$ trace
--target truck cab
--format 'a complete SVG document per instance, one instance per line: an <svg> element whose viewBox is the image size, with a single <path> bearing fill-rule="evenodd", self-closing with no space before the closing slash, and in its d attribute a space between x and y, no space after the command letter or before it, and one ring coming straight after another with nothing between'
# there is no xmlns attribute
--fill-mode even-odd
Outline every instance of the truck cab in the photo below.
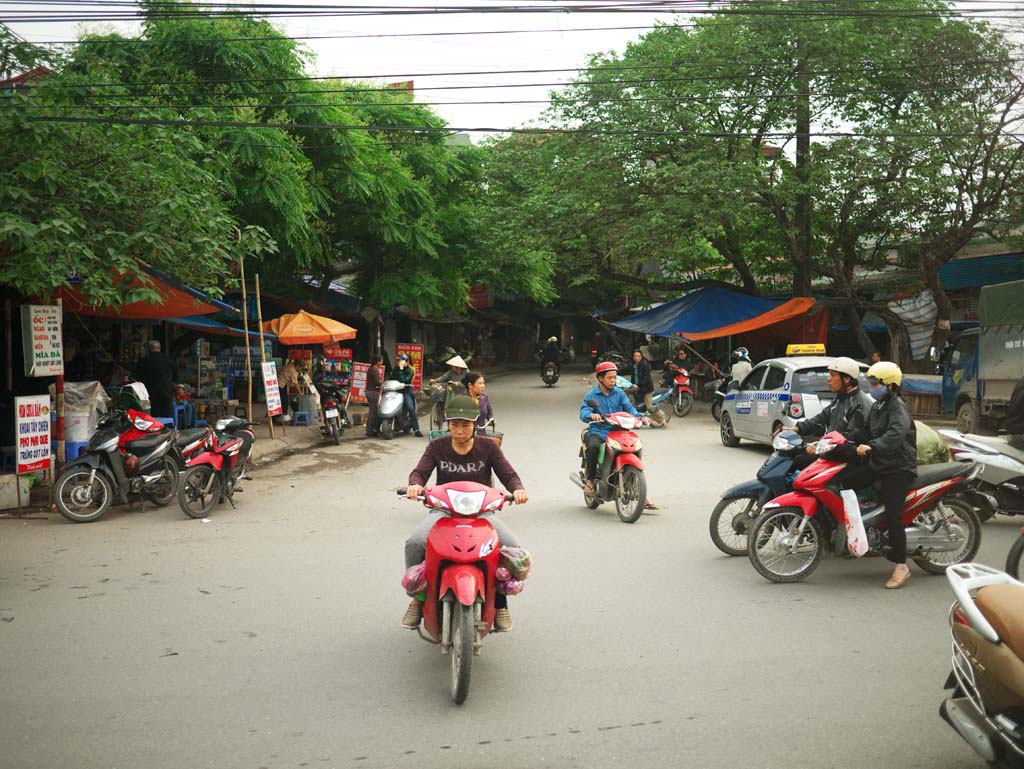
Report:
<svg viewBox="0 0 1024 769"><path fill-rule="evenodd" d="M963 433L973 432L977 424L979 392L978 365L979 333L977 328L961 333L948 348L942 371L942 392L943 412L956 416L958 429Z"/></svg>

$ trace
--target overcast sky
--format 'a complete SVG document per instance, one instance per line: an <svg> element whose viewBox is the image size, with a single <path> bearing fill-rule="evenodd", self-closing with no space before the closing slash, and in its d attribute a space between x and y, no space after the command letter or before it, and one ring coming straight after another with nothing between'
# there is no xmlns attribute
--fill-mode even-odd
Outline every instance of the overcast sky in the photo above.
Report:
<svg viewBox="0 0 1024 769"><path fill-rule="evenodd" d="M279 19L273 23L290 35L391 35L403 33L470 32L505 30L532 30L526 33L424 37L390 37L304 41L316 55L316 74L385 77L389 80L414 79L419 102L460 102L435 108L453 126L502 128L523 126L539 116L545 104L484 105L464 103L474 101L547 100L551 86L438 91L420 90L431 86L559 83L572 79L572 72L481 76L457 75L423 76L416 73L545 68L571 68L584 66L590 53L621 49L644 33L643 29L611 30L607 27L652 27L656 21L668 22L675 18L670 14L623 13L597 13L491 14ZM56 22L52 23L11 23L11 28L26 39L37 42L76 39L82 31L116 31L136 35L139 26L125 23L84 24ZM0 19L13 10L25 11L25 6L0 1ZM64 16L73 6L48 6L45 11ZM545 32L539 30L568 30L581 28L605 28L601 31ZM431 5L421 2L401 4Z"/></svg>

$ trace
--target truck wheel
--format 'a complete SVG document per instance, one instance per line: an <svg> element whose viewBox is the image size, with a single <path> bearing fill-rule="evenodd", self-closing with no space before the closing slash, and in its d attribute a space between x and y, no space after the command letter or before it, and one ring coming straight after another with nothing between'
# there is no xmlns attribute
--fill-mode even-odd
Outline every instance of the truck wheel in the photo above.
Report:
<svg viewBox="0 0 1024 769"><path fill-rule="evenodd" d="M972 402L968 401L960 405L956 412L957 428L962 434L966 434L974 432L977 423L976 416L976 407Z"/></svg>

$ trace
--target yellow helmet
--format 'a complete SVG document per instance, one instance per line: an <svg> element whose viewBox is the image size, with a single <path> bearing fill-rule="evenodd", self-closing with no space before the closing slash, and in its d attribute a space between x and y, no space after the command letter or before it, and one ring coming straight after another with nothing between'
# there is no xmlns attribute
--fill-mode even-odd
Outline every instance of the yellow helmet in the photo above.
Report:
<svg viewBox="0 0 1024 769"><path fill-rule="evenodd" d="M898 365L889 361L881 361L872 365L865 374L870 379L875 379L886 385L894 384L899 386L902 382L902 372Z"/></svg>

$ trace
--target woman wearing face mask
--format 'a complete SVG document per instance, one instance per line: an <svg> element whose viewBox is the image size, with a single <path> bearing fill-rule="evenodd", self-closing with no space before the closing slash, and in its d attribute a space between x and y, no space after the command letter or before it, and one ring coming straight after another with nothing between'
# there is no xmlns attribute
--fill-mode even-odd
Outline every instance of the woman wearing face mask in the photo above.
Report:
<svg viewBox="0 0 1024 769"><path fill-rule="evenodd" d="M895 564L894 571L885 586L890 589L899 589L910 579L910 571L906 563L907 553L906 536L901 514L907 495L916 477L916 431L912 417L901 395L902 372L894 362L881 361L871 366L866 374L870 388L869 393L874 402L868 413L867 425L853 437L859 444L856 449L857 456L870 458L868 465L857 469L844 479L844 485L855 488L874 482L880 489L879 498L884 507L884 518L888 527L890 548L886 557Z"/></svg>

